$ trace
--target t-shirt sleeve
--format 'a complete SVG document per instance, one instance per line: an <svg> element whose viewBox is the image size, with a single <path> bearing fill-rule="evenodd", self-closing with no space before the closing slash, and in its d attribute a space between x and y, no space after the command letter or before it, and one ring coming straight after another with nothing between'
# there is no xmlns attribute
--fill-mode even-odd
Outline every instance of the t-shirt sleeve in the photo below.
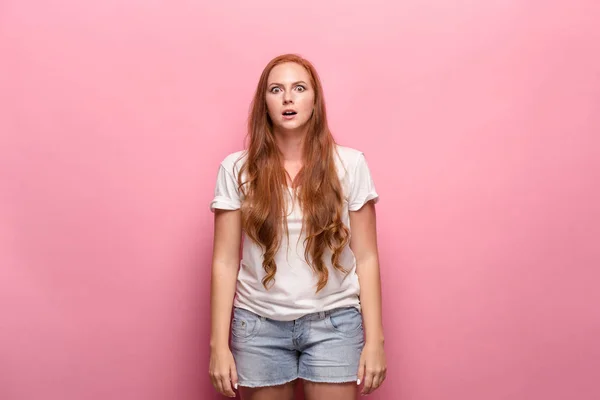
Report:
<svg viewBox="0 0 600 400"><path fill-rule="evenodd" d="M233 172L226 169L222 163L217 174L217 176L214 197L210 204L210 209L213 213L215 209L232 210L238 210L241 206L241 200L237 180L233 177Z"/></svg>
<svg viewBox="0 0 600 400"><path fill-rule="evenodd" d="M376 204L379 200L379 196L377 192L365 157L363 153L361 153L358 158L354 171L352 175L349 197L349 211L356 211L363 207L368 202L372 200Z"/></svg>

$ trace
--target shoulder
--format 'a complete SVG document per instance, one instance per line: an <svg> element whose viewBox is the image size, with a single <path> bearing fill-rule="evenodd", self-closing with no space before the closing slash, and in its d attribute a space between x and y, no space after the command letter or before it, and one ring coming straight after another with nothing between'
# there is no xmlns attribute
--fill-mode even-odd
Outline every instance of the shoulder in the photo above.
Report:
<svg viewBox="0 0 600 400"><path fill-rule="evenodd" d="M342 184L346 187L347 192L348 208L349 211L358 211L367 201L371 201L377 202L379 197L376 190L364 153L360 150L342 146L338 146L337 151L339 155L339 159L344 165L345 174L343 179L341 179Z"/></svg>
<svg viewBox="0 0 600 400"><path fill-rule="evenodd" d="M345 171L351 173L354 171L364 158L364 154L361 150L350 147L338 145L336 147L337 158L339 162Z"/></svg>
<svg viewBox="0 0 600 400"><path fill-rule="evenodd" d="M239 172L242 165L245 161L247 157L247 150L242 150L231 153L224 157L220 164L221 167L231 173Z"/></svg>
<svg viewBox="0 0 600 400"><path fill-rule="evenodd" d="M336 149L338 154L341 159L346 162L354 162L360 158L363 154L363 152L362 151L351 147L338 145L337 144Z"/></svg>

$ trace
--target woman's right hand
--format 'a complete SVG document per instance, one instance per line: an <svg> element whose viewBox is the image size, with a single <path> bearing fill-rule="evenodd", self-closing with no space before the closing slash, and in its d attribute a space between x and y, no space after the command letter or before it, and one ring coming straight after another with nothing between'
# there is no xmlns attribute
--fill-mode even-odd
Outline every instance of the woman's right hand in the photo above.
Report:
<svg viewBox="0 0 600 400"><path fill-rule="evenodd" d="M229 348L227 346L211 350L209 372L211 379L213 385L218 392L229 397L237 397L233 388L237 389L237 384L238 378L234 358Z"/></svg>

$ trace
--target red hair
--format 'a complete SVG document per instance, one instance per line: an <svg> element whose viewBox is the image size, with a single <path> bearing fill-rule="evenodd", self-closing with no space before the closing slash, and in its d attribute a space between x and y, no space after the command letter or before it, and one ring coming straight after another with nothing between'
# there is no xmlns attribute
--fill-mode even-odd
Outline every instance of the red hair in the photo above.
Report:
<svg viewBox="0 0 600 400"><path fill-rule="evenodd" d="M238 182L245 197L242 207L242 225L247 236L263 248L263 267L266 273L261 283L268 289L274 282L276 271L275 255L281 244L282 228L287 232L286 206L284 196L287 191L287 173L283 167L282 156L274 137L273 123L267 112L266 95L269 75L274 66L291 61L304 67L310 76L312 86L315 92L314 112L308 122L308 128L303 147L303 166L292 183L303 213L303 230L306 234L305 247L305 259L319 277L316 293L326 286L329 274L324 258L326 249L331 250L331 262L336 270L347 272L339 263L341 252L348 243L350 234L342 219L344 197L335 162L336 144L328 126L322 86L316 70L308 60L293 54L278 56L267 64L261 75L251 106L251 111L248 123L248 134L249 142L246 161L241 167Z"/></svg>

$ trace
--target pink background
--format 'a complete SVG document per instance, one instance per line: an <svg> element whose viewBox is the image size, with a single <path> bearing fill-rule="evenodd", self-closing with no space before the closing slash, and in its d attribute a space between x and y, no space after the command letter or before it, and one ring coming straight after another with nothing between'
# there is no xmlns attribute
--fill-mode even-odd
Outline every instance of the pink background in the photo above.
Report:
<svg viewBox="0 0 600 400"><path fill-rule="evenodd" d="M591 400L600 398L600 205L600 3L594 0L568 1L345 1L105 1L101 2L4 0L0 4L0 381L0 400L185 400L218 398L208 381L208 308L212 218L209 208L218 164L225 155L242 147L248 106L262 67L277 54L296 51L313 61L323 78L332 128L339 142L365 151L381 196L378 208L389 378L373 399L434 400Z"/></svg>

